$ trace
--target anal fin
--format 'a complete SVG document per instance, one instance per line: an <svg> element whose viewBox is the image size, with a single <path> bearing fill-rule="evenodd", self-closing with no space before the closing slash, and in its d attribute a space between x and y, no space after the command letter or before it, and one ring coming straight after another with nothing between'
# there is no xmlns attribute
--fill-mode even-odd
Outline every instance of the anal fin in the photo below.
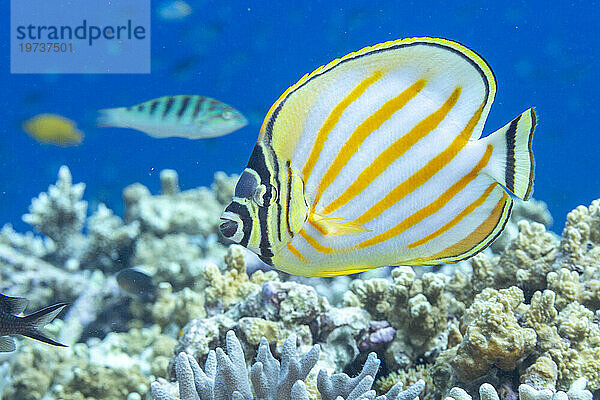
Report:
<svg viewBox="0 0 600 400"><path fill-rule="evenodd" d="M11 337L7 336L3 336L1 337L0 338L0 352L11 352L15 350L15 345L14 341Z"/></svg>
<svg viewBox="0 0 600 400"><path fill-rule="evenodd" d="M355 274L360 273L374 269L375 267L358 266L354 266L347 269L328 271L323 271L316 274L313 276L320 277L333 277L338 276Z"/></svg>

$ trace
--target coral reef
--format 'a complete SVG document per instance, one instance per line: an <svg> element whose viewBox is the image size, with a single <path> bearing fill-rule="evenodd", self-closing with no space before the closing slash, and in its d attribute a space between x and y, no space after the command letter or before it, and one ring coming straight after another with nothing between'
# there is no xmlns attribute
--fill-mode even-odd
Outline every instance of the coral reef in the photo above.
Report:
<svg viewBox="0 0 600 400"><path fill-rule="evenodd" d="M176 376L178 380L179 396L182 400L223 400L227 399L306 400L311 398L305 381L319 358L319 346L315 345L299 359L296 350L296 336L290 335L285 341L280 362L273 357L267 339L261 339L255 363L251 366L249 374L246 365L246 360L240 343L233 331L228 331L227 336L227 354L220 348L210 351L203 371L194 358L183 352L177 356L176 367ZM335 374L330 377L324 369L318 373L316 386L322 400L345 400L375 399L375 391L370 389L380 364L375 354L371 352L360 374L354 378L350 378L345 374ZM386 395L378 396L376 400L409 400L417 398L424 387L424 381L419 381L415 384L402 392L402 383L395 384ZM173 400L177 398L170 393L174 390L165 382L156 382L151 385L155 400Z"/></svg>
<svg viewBox="0 0 600 400"><path fill-rule="evenodd" d="M345 294L344 305L364 308L370 313L373 319L387 321L395 332L387 351L386 363L388 368L392 370L409 366L411 361L430 352L438 347L443 340L448 317L448 305L450 301L444 291L448 278L444 275L432 273L425 273L420 279L416 278L415 272L409 267L397 267L392 270L392 281L381 278L365 280L354 280L350 286L350 291Z"/></svg>
<svg viewBox="0 0 600 400"><path fill-rule="evenodd" d="M133 252L133 247L140 234L140 224L138 220L125 225L122 220L103 204L100 204L95 212L87 221L87 236L86 245L80 260L80 264L87 269L97 269L107 272L113 272L125 268L129 263L129 259Z"/></svg>
<svg viewBox="0 0 600 400"><path fill-rule="evenodd" d="M3 399L16 399L29 400L51 398L70 400L81 399L124 399L133 393L143 397L149 390L148 375L157 373L165 368L175 340L160 333L158 328L138 330L134 329L127 333L112 333L102 340L90 340L88 344L78 343L68 348L56 349L41 343L23 340L14 356L9 362L8 373L13 381L4 391ZM54 327L57 331L61 324L58 320Z"/></svg>
<svg viewBox="0 0 600 400"><path fill-rule="evenodd" d="M229 202L237 177L216 173L212 187L180 191L176 171L166 170L161 173L161 194L155 195L138 183L123 189L125 208L123 218L101 203L89 216L83 184L74 184L68 168L62 166L56 183L34 200L25 219L40 235L16 232L8 223L0 231L0 293L29 297L31 309L61 300L72 303L66 315L52 325L50 333L71 346L61 350L23 338L16 353L0 356L0 393L3 399L140 399L150 395L150 381L156 398L214 398L375 399L448 398L589 400L600 393L600 199L571 211L561 237L547 230L552 221L543 202L518 203L503 236L489 249L456 265L428 268L384 268L354 276L324 279L292 277L269 268L243 247L226 243L217 233L221 209ZM127 292L114 276L124 268L134 268L150 276L153 286L148 293Z"/></svg>
<svg viewBox="0 0 600 400"><path fill-rule="evenodd" d="M23 215L23 221L34 227L38 232L43 234L54 242L56 246L57 256L69 257L82 239L81 233L85 223L88 203L82 199L86 184L80 183L73 185L71 171L65 166L61 166L56 184L50 186L47 193L41 193L38 197L33 199L28 214Z"/></svg>
<svg viewBox="0 0 600 400"><path fill-rule="evenodd" d="M239 246L231 245L225 258L226 271L221 272L217 266L213 266L205 268L205 279L207 283L205 290L206 312L209 317L192 319L183 329L175 353L185 352L200 360L206 359L210 349L219 344L227 331L232 329L236 331L242 339L245 353L250 357L254 356L254 349L262 335L277 343L278 352L281 351L284 339L290 334L295 333L303 345L311 346L313 338L310 324L329 307L326 299L318 296L313 288L293 282L279 282L277 273L273 271L265 273L259 270L248 276L245 271L245 251ZM174 372L175 359L171 361L170 374Z"/></svg>
<svg viewBox="0 0 600 400"><path fill-rule="evenodd" d="M587 382L584 378L580 378L572 383L567 392L561 391L556 391L549 389L538 389L526 384L521 384L518 389L518 393L507 393L506 397L501 398L511 398L523 400L592 400L593 396L591 392L586 389ZM479 388L478 392L480 400L499 400L500 396L494 387L488 383L484 383ZM450 390L448 395L444 400L472 400L472 397L464 390L458 387L455 387Z"/></svg>
<svg viewBox="0 0 600 400"><path fill-rule="evenodd" d="M593 201L589 207L579 206L567 215L567 219L560 244L561 258L561 266L571 270L582 272L586 271L590 276L596 279L600 279L600 265L598 260L600 259L600 199Z"/></svg>
<svg viewBox="0 0 600 400"><path fill-rule="evenodd" d="M452 361L452 365L459 378L464 381L470 381L485 374L493 365L504 370L513 370L532 352L536 342L536 334L533 329L520 327L514 311L524 300L521 290L514 286L510 288L497 290L488 288L476 296L474 302L465 312L461 320L461 332L463 336L461 343L457 346L456 353Z"/></svg>
<svg viewBox="0 0 600 400"><path fill-rule="evenodd" d="M211 234L216 234L220 216L225 204L219 202L218 198L224 199L225 195L216 196L209 188L200 188L179 192L178 177L176 171L166 170L160 174L162 194L153 197L148 189L139 184L134 184L124 189L123 196L126 205L125 216L126 222L139 221L142 231L151 233L160 237L172 233L184 233L190 235L200 235L205 237ZM228 181L226 183L220 174L219 181L216 186L222 189L232 184ZM226 189L228 194L232 189Z"/></svg>
<svg viewBox="0 0 600 400"><path fill-rule="evenodd" d="M407 386L413 385L420 380L424 380L424 388L419 397L422 400L436 400L436 392L434 388L434 384L429 373L430 365L420 364L413 368L410 368L406 370L400 370L392 372L386 376L383 376L377 379L374 385L375 390L379 393L386 393L395 385L400 382Z"/></svg>
<svg viewBox="0 0 600 400"><path fill-rule="evenodd" d="M94 398L113 399L141 396L147 391L150 376L164 373L168 365L178 330L191 319L190 315L202 316L204 309L204 296L191 291L197 281L199 289L207 285L203 278L205 266L226 253L226 248L218 243L214 234L201 235L196 231L194 235L174 232L174 241L157 236L163 232L148 231L144 220L133 217L124 221L101 203L87 220L87 202L82 201L85 184L73 184L69 168L61 167L57 182L33 201L29 213L22 218L44 236L16 233L8 223L0 232L0 292L28 297L31 308L39 308L58 300L72 303L65 318L66 328L55 332L56 336L73 347L59 350L24 339L15 356L0 360L12 383L3 390L5 399L47 398L74 399ZM176 291L163 290L162 302L146 303L140 298L132 297L118 287L112 273L139 263L141 267L150 272L159 287L175 285ZM162 180L164 196L189 199L187 212L197 215L210 209L210 216L221 213L217 193L205 188L196 189L190 193L177 191L175 172L166 172ZM161 349L157 354L152 345L137 332L151 332L137 328L153 323L152 335L160 337ZM220 173L215 183L221 191L232 193L234 181ZM134 210L126 210L126 215L134 215ZM38 379L36 371L45 371ZM175 212L163 217L172 219ZM116 341L127 343L107 345ZM180 246L167 247L174 242Z"/></svg>

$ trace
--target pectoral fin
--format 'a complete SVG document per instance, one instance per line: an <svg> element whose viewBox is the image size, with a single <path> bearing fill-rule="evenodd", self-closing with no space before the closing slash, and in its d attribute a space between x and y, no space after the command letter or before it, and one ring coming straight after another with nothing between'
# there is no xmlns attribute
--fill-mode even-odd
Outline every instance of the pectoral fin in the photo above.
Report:
<svg viewBox="0 0 600 400"><path fill-rule="evenodd" d="M341 218L330 218L324 217L318 214L312 213L309 218L309 221L313 227L318 230L322 234L327 236L338 235L347 235L356 234L369 231L363 225L359 224L352 220Z"/></svg>

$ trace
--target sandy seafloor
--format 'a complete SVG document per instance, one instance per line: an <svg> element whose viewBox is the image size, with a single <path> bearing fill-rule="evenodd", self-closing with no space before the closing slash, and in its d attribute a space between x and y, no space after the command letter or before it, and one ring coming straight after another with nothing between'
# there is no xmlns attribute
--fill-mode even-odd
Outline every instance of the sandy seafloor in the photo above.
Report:
<svg viewBox="0 0 600 400"><path fill-rule="evenodd" d="M191 15L168 20L159 11L174 2L152 2L152 74L142 75L11 75L8 63L2 66L0 164L0 293L29 298L28 313L62 300L71 304L45 331L69 347L58 348L20 337L16 352L0 355L0 398L4 400L63 399L269 399L415 399L600 399L600 200L597 166L599 84L595 74L599 50L594 28L600 12L597 4L522 2L489 4L484 2L331 2L322 4L189 1ZM532 105L539 116L533 147L536 160L535 200L517 203L503 234L484 252L459 264L429 268L383 268L357 275L335 278L300 278L271 270L244 248L226 243L218 234L219 218L247 161L266 111L282 92L304 74L344 54L382 41L415 36L446 37L468 45L490 62L498 81L498 92L483 134L492 132ZM240 109L250 122L246 128L221 138L192 141L174 138L158 140L132 130L96 128L97 109L137 103L168 94L199 94L214 97ZM75 120L86 135L80 146L65 147L40 144L21 130L21 122L43 111L57 113ZM116 273L133 266L151 277L156 293L138 296L117 285ZM8 52L9 33L4 29L0 46Z"/></svg>

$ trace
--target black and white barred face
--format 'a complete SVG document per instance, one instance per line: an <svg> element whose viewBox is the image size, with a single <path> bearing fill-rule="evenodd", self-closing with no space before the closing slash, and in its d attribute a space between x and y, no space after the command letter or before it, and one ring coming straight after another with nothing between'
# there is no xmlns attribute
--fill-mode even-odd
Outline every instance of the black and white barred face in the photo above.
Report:
<svg viewBox="0 0 600 400"><path fill-rule="evenodd" d="M253 251L267 261L272 255L271 245L273 238L268 234L271 230L269 214L276 211L271 209L273 205L277 209L278 192L275 186L271 183L273 160L266 160L262 149L258 145L250 159L248 166L243 172L236 185L232 203L227 206L221 218L219 229L223 236Z"/></svg>
<svg viewBox="0 0 600 400"><path fill-rule="evenodd" d="M221 218L222 222L219 227L221 234L225 237L237 243L247 246L250 238L253 223L249 208L259 183L253 170L246 169L241 175L235 188L234 197L232 202L225 210Z"/></svg>

